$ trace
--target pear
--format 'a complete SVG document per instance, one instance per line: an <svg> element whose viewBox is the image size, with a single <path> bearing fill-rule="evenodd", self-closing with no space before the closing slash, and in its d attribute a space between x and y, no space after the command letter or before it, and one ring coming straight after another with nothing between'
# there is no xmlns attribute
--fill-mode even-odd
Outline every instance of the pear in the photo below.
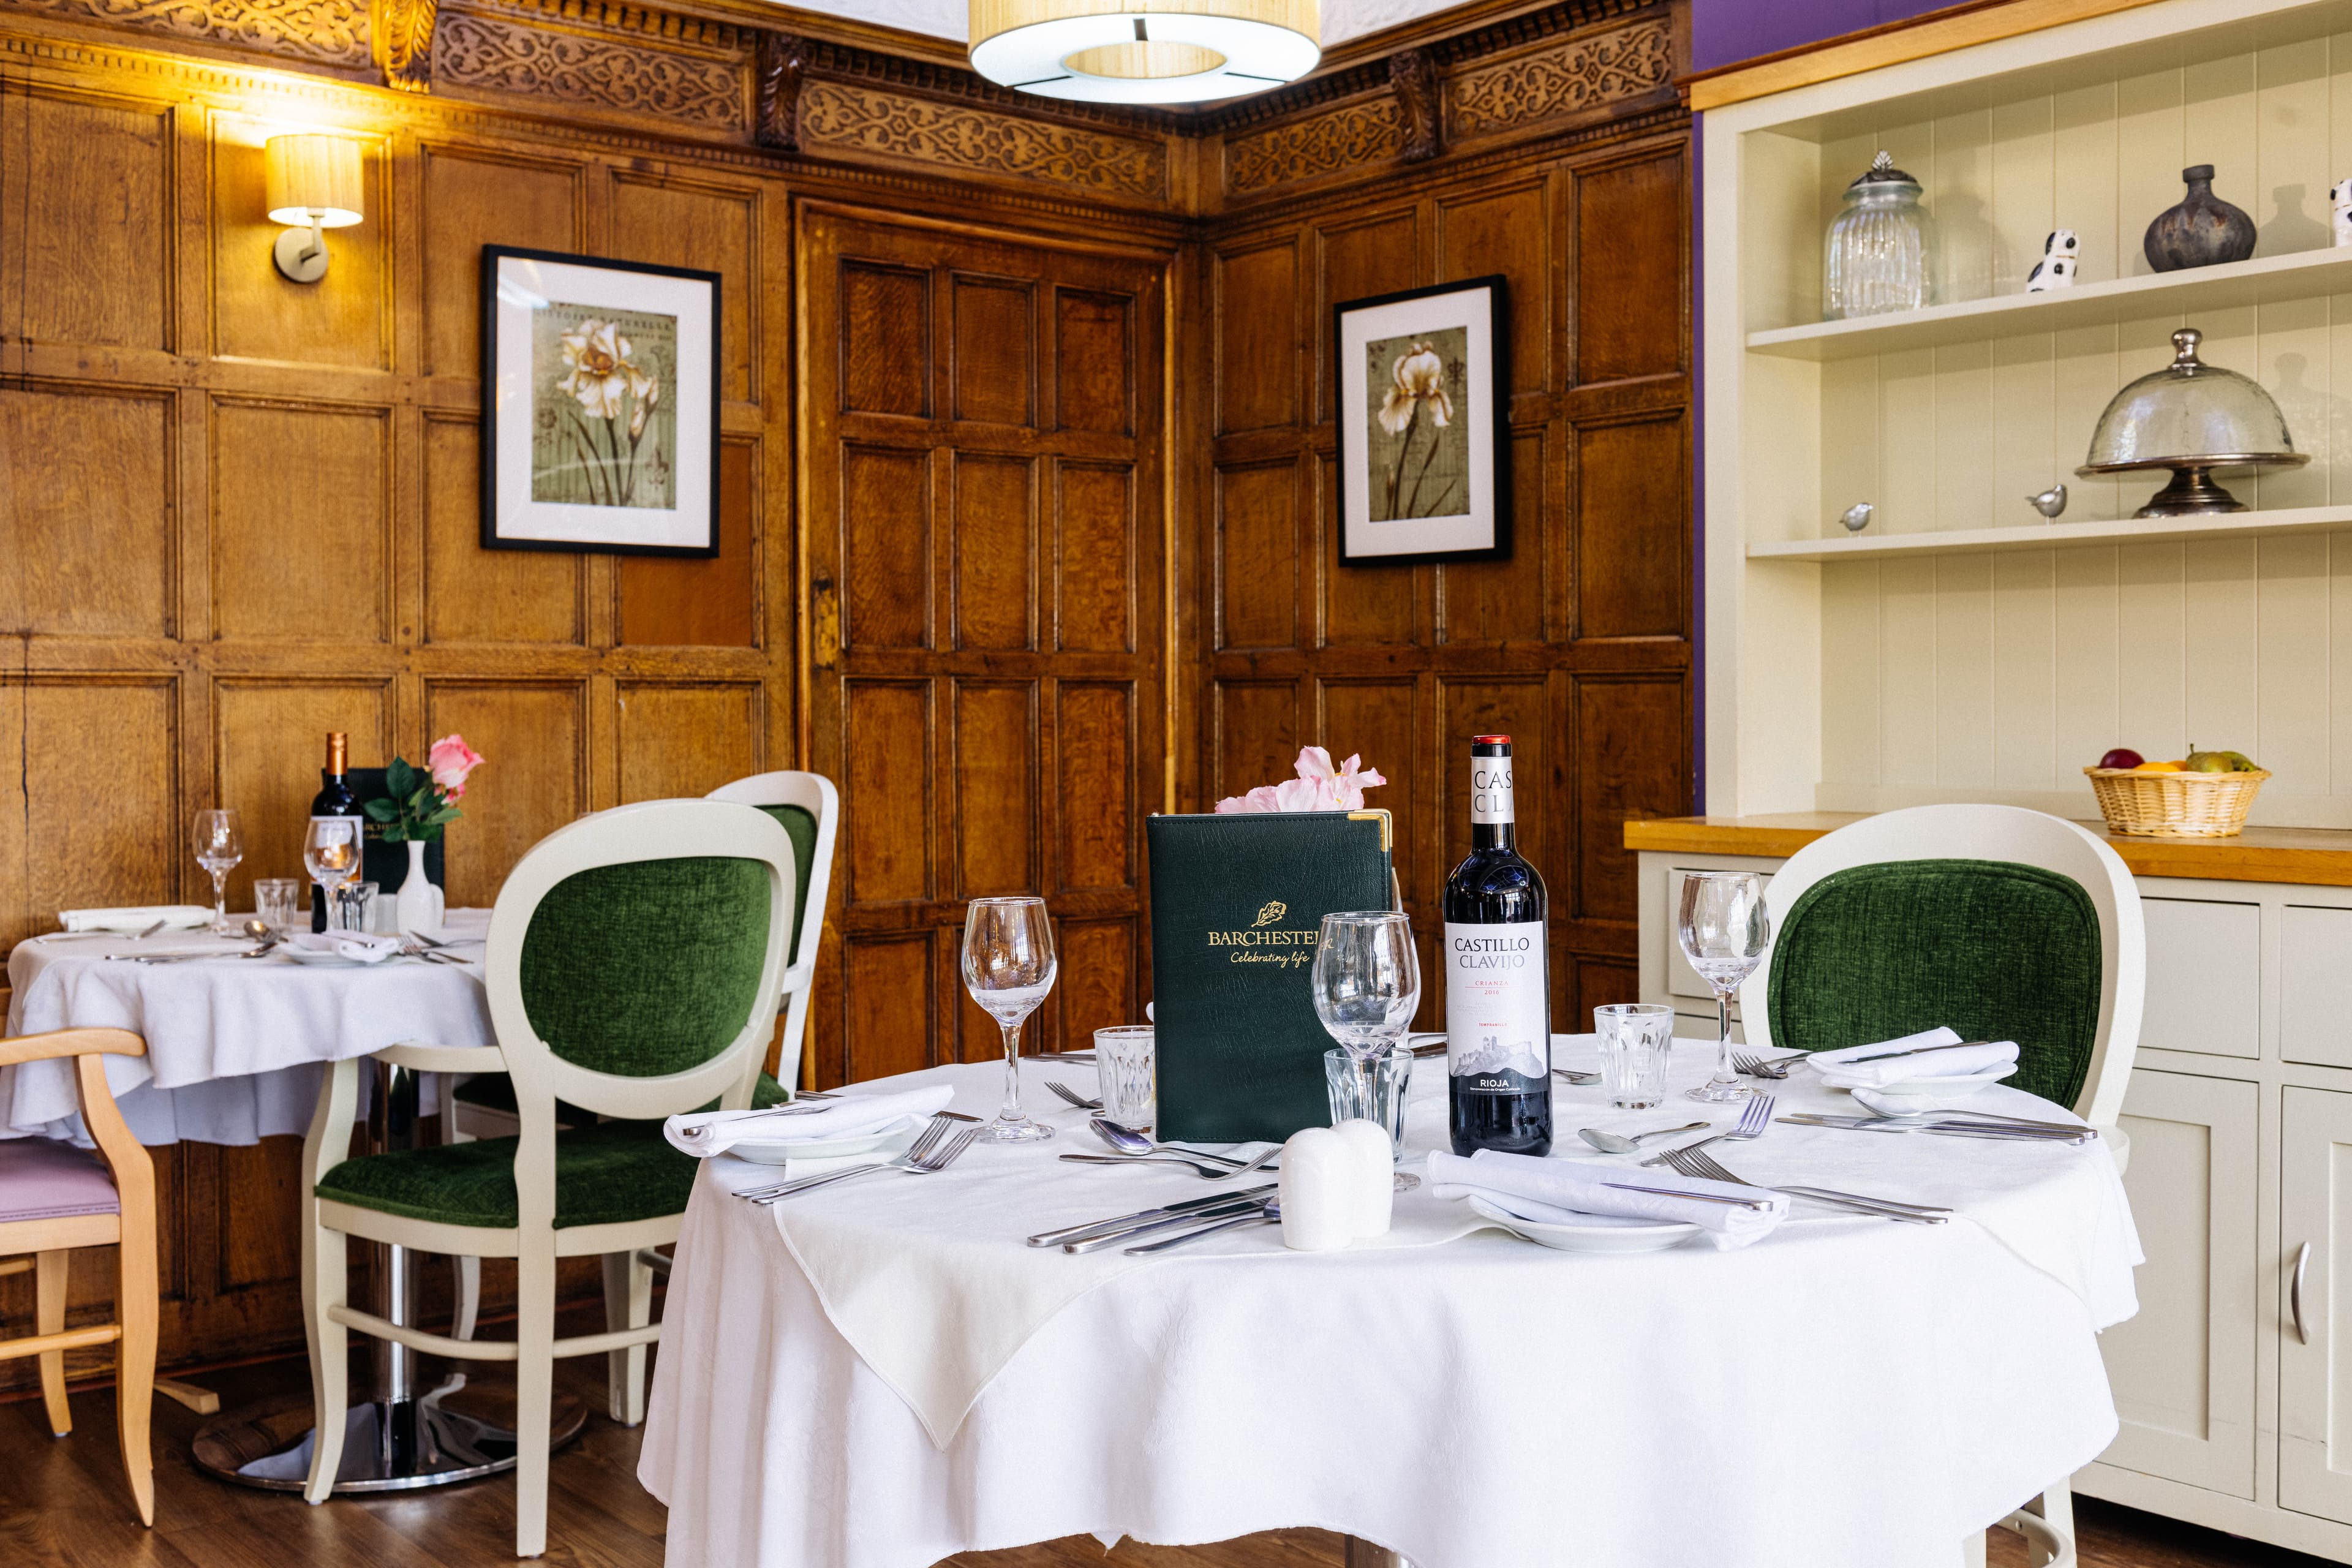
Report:
<svg viewBox="0 0 2352 1568"><path fill-rule="evenodd" d="M2261 771L2259 765L2242 752L2232 750L2220 753L2230 761L2232 772L2249 772Z"/></svg>
<svg viewBox="0 0 2352 1568"><path fill-rule="evenodd" d="M2236 771L2228 752L2193 750L2184 762L2183 772L2202 773L2221 773Z"/></svg>

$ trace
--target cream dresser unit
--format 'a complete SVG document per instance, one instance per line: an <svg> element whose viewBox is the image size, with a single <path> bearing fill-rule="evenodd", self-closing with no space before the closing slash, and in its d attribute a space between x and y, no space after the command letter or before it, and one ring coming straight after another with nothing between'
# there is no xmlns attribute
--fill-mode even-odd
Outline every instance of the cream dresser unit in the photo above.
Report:
<svg viewBox="0 0 2352 1568"><path fill-rule="evenodd" d="M2254 828L2240 839L2201 843L2109 839L2138 879L2148 939L2147 1014L2122 1120L2131 1142L2126 1184L2147 1260L2136 1276L2141 1310L2101 1340L2123 1427L2105 1455L2074 1479L2079 1491L2341 1562L2352 1563L2352 832ZM1641 994L1688 1016L1677 1033L1706 1038L1715 1027L1711 994L1682 961L1673 933L1672 890L1680 869L1748 868L1769 875L1790 853L1853 816L1805 814L1739 821L1705 818L1629 823L1625 843L1640 858ZM2347 1263L2339 1296L2333 1266Z"/></svg>

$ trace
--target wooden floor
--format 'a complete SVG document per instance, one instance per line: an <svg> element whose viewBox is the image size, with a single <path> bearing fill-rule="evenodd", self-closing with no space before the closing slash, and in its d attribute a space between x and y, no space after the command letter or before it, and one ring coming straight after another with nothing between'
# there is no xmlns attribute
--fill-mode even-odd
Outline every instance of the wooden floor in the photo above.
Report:
<svg viewBox="0 0 2352 1568"><path fill-rule="evenodd" d="M115 1451L110 1390L94 1390L73 1396L74 1435L52 1439L37 1399L0 1405L0 1565L15 1568L484 1568L511 1563L511 1482L501 1479L385 1500L337 1500L314 1510L295 1497L226 1487L192 1470L185 1451L200 1418L164 1400L156 1404L157 1526L143 1531L131 1510ZM559 1385L591 1405L587 1434L552 1463L549 1562L589 1568L654 1568L662 1562L663 1510L635 1480L638 1435L603 1417L603 1358L562 1363ZM1338 1568L1339 1537L1300 1529L1200 1547L1156 1548L1124 1542L1107 1558L1097 1542L1086 1537L951 1559L952 1568ZM2317 1560L2088 1500L2078 1500L2083 1568L2324 1568ZM196 1378L230 1405L306 1386L307 1365L293 1360ZM2022 1542L1994 1531L1994 1568L2024 1568Z"/></svg>

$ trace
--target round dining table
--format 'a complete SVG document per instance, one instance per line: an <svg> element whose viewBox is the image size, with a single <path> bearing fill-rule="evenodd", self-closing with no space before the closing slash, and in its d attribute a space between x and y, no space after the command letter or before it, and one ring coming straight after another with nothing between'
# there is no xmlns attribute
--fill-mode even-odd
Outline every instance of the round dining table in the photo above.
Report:
<svg viewBox="0 0 2352 1568"><path fill-rule="evenodd" d="M729 1156L704 1162L677 1247L639 1478L667 1506L671 1568L927 1568L956 1554L1080 1535L1184 1545L1304 1525L1341 1531L1362 1554L1433 1568L1955 1568L1984 1529L2096 1457L2117 1430L2096 1333L2133 1311L2137 1245L2114 1160L2103 1142L2032 1144L1769 1123L1762 1137L1711 1149L1743 1181L1814 1184L1956 1210L1948 1224L1896 1224L1804 1204L1754 1245L1611 1254L1551 1250L1501 1229L1426 1182L1398 1197L1391 1233L1337 1252L1288 1252L1269 1223L1146 1258L1026 1246L1026 1237L1214 1191L1182 1167L1072 1163L1060 1155L1107 1152L1046 1079L1093 1095L1089 1066L1030 1060L1022 1068L1028 1109L1058 1134L1037 1145L978 1145L940 1173L878 1173L763 1205L737 1195L775 1175ZM1674 1180L1580 1143L1578 1128L1638 1131L1738 1114L1680 1098L1649 1111L1611 1111L1596 1087L1555 1087L1556 1156ZM957 1111L992 1113L1003 1068L971 1063L849 1087L848 1094L946 1085ZM1401 1166L1419 1170L1445 1137L1444 1072L1433 1061L1414 1075ZM1803 1068L1767 1089L1779 1114L1860 1109ZM1998 1085L1969 1100L1971 1109L2071 1122L2060 1107ZM1713 1045L1676 1042L1675 1091L1706 1078ZM1556 1065L1591 1068L1590 1037L1555 1037Z"/></svg>

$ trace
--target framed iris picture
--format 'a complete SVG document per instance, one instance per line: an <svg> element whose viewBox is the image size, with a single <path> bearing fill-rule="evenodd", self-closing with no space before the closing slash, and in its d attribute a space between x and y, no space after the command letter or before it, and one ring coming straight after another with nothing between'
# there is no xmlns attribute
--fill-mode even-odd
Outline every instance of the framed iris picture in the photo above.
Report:
<svg viewBox="0 0 2352 1568"><path fill-rule="evenodd" d="M485 548L561 550L709 557L718 554L720 276L710 272L488 245L482 251L481 542Z"/></svg>
<svg viewBox="0 0 2352 1568"><path fill-rule="evenodd" d="M1510 550L1507 428L1507 318L1505 278L1491 276L1339 303L1333 310L1339 490L1339 559L1350 564L1506 559Z"/></svg>

